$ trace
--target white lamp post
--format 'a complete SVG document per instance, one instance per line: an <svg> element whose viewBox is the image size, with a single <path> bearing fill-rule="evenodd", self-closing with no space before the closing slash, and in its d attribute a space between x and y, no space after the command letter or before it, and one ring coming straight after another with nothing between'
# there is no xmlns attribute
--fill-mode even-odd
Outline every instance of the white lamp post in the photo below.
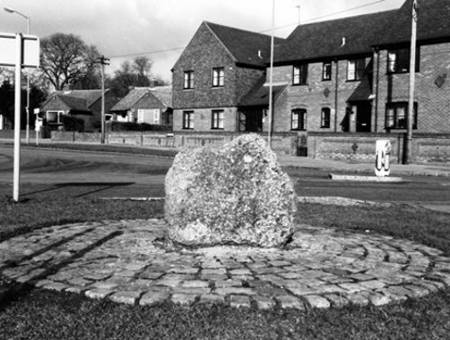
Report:
<svg viewBox="0 0 450 340"><path fill-rule="evenodd" d="M26 143L29 144L29 133L30 127L29 129L30 111L30 86L29 77L27 74L27 89L26 114ZM16 14L26 19L27 29L27 35L31 34L30 33L30 17L14 9L8 7L4 7L5 11L11 14Z"/></svg>

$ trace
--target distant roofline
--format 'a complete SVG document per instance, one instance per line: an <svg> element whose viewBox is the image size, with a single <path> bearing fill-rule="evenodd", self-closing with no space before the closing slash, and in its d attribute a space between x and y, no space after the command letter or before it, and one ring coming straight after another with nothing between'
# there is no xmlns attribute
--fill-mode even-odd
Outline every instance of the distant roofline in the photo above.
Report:
<svg viewBox="0 0 450 340"><path fill-rule="evenodd" d="M220 24L214 22L208 21L206 21L206 20L202 22L208 25L210 24L223 27L247 33L255 34L267 37L271 37L271 35L245 29L235 27L226 25ZM274 35L275 39L285 40L286 39L279 37L275 36Z"/></svg>
<svg viewBox="0 0 450 340"><path fill-rule="evenodd" d="M360 17L379 15L384 14L388 14L389 12L393 13L398 11L401 7L401 6L397 9L380 11L368 13L356 15L333 19L320 21L311 22L311 23L297 25L296 27L286 39L290 39L289 38L295 31L299 27L306 27L319 24L327 23L331 23L340 21L344 21L349 19L362 18Z"/></svg>

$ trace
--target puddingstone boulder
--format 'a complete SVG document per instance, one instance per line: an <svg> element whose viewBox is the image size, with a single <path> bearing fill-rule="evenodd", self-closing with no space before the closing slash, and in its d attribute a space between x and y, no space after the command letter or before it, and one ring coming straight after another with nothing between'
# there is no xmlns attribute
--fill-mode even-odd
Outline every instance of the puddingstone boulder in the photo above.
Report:
<svg viewBox="0 0 450 340"><path fill-rule="evenodd" d="M166 198L165 203L165 218L169 225L169 238L178 243L190 246L206 246L230 244L266 247L280 247L286 244L293 232L293 224L296 207L296 197L291 180L278 164L275 153L270 150L263 139L255 134L241 136L220 147L208 147L182 151L176 156L172 166L166 176L165 183Z"/></svg>

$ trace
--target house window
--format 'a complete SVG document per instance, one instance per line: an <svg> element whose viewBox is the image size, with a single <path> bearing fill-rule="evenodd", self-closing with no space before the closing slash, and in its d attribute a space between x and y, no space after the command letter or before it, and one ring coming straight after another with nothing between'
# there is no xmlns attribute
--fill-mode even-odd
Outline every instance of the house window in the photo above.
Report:
<svg viewBox="0 0 450 340"><path fill-rule="evenodd" d="M405 73L409 72L410 62L410 49L398 49L396 50L388 50L388 66L387 73ZM420 49L418 48L416 52L416 72L420 71L419 70L420 62L420 54L419 56Z"/></svg>
<svg viewBox="0 0 450 340"><path fill-rule="evenodd" d="M212 113L212 129L223 129L224 127L224 111L222 110L213 110Z"/></svg>
<svg viewBox="0 0 450 340"><path fill-rule="evenodd" d="M60 124L62 123L62 119L61 118L64 113L64 111L46 111L46 121L49 123L55 123Z"/></svg>
<svg viewBox="0 0 450 340"><path fill-rule="evenodd" d="M308 64L304 64L294 65L293 68L293 85L307 85L308 69Z"/></svg>
<svg viewBox="0 0 450 340"><path fill-rule="evenodd" d="M321 128L330 128L330 112L331 112L330 108L322 108L321 113Z"/></svg>
<svg viewBox="0 0 450 340"><path fill-rule="evenodd" d="M160 123L161 110L159 109L138 109L137 114L137 123L143 123L159 125Z"/></svg>
<svg viewBox="0 0 450 340"><path fill-rule="evenodd" d="M193 129L194 127L194 112L192 111L183 111L183 129Z"/></svg>
<svg viewBox="0 0 450 340"><path fill-rule="evenodd" d="M331 80L332 74L332 66L331 62L325 62L323 63L322 74L322 80L324 81Z"/></svg>
<svg viewBox="0 0 450 340"><path fill-rule="evenodd" d="M224 85L224 68L222 67L218 68L213 68L213 73L212 86L215 87L223 87Z"/></svg>
<svg viewBox="0 0 450 340"><path fill-rule="evenodd" d="M184 89L193 89L194 87L194 72L192 71L185 71L184 74Z"/></svg>
<svg viewBox="0 0 450 340"><path fill-rule="evenodd" d="M394 103L388 103L386 106L386 119L385 123L386 125L386 129L407 129L408 106L408 102L396 102ZM417 129L417 111L418 107L417 103L414 103L413 122L413 129Z"/></svg>
<svg viewBox="0 0 450 340"><path fill-rule="evenodd" d="M292 109L291 122L291 130L306 130L306 119L307 111L304 109L294 109L293 111Z"/></svg>
<svg viewBox="0 0 450 340"><path fill-rule="evenodd" d="M365 60L363 57L362 59L358 59L348 60L347 69L347 80L350 81L354 81L361 80L364 74L365 66Z"/></svg>

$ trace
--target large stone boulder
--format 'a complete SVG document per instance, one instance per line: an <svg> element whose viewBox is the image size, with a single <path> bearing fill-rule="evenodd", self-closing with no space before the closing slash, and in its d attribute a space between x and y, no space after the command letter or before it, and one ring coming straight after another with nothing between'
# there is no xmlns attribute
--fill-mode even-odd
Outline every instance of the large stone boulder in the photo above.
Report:
<svg viewBox="0 0 450 340"><path fill-rule="evenodd" d="M296 197L291 180L278 164L275 153L270 150L263 139L255 134L241 136L220 147L208 147L182 151L176 156L172 166L166 176L165 185L166 196L165 205L165 218L169 225L169 238L178 243L191 246L208 246L222 244L233 244L266 247L280 247L286 244L293 232L293 224L296 207Z"/></svg>

